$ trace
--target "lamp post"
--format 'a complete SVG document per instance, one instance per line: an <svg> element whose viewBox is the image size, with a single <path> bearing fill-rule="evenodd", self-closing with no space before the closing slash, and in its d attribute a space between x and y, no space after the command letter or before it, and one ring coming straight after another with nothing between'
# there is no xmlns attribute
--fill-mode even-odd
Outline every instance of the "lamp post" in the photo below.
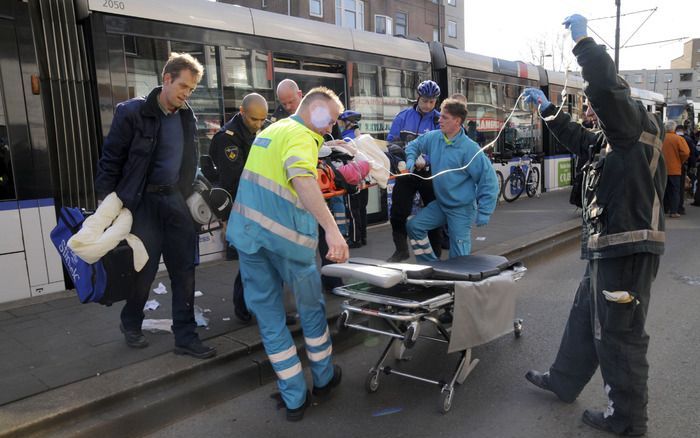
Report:
<svg viewBox="0 0 700 438"><path fill-rule="evenodd" d="M654 85L653 90L655 93L656 89L657 77L658 70L661 66L660 65L656 67L655 71L654 80Z"/></svg>
<svg viewBox="0 0 700 438"><path fill-rule="evenodd" d="M620 16L621 0L615 0L617 10L616 17L616 22L615 45L615 60L616 73L619 73L619 52L620 46Z"/></svg>

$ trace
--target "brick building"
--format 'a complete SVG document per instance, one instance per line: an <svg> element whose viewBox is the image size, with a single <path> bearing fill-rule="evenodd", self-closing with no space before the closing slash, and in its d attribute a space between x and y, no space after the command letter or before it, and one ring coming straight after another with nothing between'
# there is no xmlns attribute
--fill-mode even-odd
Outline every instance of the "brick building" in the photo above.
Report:
<svg viewBox="0 0 700 438"><path fill-rule="evenodd" d="M464 21L464 0L441 0L440 14L438 17L438 0L217 0L220 2L229 3L256 9L334 24L339 26L427 41L440 41L463 50L465 46Z"/></svg>

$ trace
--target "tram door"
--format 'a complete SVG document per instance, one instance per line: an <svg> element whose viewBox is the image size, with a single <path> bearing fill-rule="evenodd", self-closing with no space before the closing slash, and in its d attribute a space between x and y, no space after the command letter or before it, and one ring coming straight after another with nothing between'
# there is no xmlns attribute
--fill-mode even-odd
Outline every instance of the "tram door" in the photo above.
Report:
<svg viewBox="0 0 700 438"><path fill-rule="evenodd" d="M284 79L293 79L304 93L315 87L324 86L334 91L339 97L347 109L349 102L346 92L346 78L344 74L303 70L284 68L275 68L275 86ZM369 191L369 198L367 207L368 223L374 223L386 220L387 213L386 202L386 194L381 191L377 186L368 189Z"/></svg>
<svg viewBox="0 0 700 438"><path fill-rule="evenodd" d="M31 145L28 124L21 65L18 52L18 41L13 20L3 18L0 10L0 231L0 277L2 281L0 288L0 303L13 301L49 292L59 291L65 288L60 260L56 251L50 245L49 234L56 222L53 199L37 198L35 188L28 183L26 175L32 175Z"/></svg>

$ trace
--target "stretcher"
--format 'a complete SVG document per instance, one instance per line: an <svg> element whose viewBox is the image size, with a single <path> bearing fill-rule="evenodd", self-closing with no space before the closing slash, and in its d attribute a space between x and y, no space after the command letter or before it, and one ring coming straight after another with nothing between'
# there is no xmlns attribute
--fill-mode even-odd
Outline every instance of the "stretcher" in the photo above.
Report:
<svg viewBox="0 0 700 438"><path fill-rule="evenodd" d="M388 341L379 358L369 372L364 386L369 393L377 392L381 375L395 375L435 385L440 388L440 412L450 412L456 385L463 383L479 361L471 358L471 347L487 342L511 331L519 338L522 332L522 320L515 318L515 282L524 276L526 269L521 263L511 263L505 257L485 255L470 255L447 260L420 264L392 263L366 258L352 258L346 263L325 265L322 274L352 280L349 284L335 288L332 293L347 299L341 305L342 311L337 321L338 330L353 329L388 337ZM455 352L460 354L457 366L448 378L439 380L414 375L386 365L388 358L402 359L406 349L412 348L419 339L448 345L448 353ZM501 322L493 324L490 315ZM481 332L470 337L468 331ZM489 327L480 331L480 323Z"/></svg>

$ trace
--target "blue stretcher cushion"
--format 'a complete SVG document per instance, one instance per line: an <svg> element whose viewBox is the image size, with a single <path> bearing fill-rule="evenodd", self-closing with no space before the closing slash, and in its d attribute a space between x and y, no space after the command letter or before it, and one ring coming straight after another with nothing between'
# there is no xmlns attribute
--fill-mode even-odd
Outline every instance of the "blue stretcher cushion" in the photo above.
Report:
<svg viewBox="0 0 700 438"><path fill-rule="evenodd" d="M431 266L406 263L392 263L381 260L361 257L356 257L348 259L348 263L374 266L401 271L405 274L407 279L429 279L433 273L433 269Z"/></svg>
<svg viewBox="0 0 700 438"><path fill-rule="evenodd" d="M506 257L491 255L467 255L446 260L442 260L431 262L422 262L433 268L433 273L429 278L439 280L470 281L479 281L490 277L495 276L512 265Z"/></svg>

